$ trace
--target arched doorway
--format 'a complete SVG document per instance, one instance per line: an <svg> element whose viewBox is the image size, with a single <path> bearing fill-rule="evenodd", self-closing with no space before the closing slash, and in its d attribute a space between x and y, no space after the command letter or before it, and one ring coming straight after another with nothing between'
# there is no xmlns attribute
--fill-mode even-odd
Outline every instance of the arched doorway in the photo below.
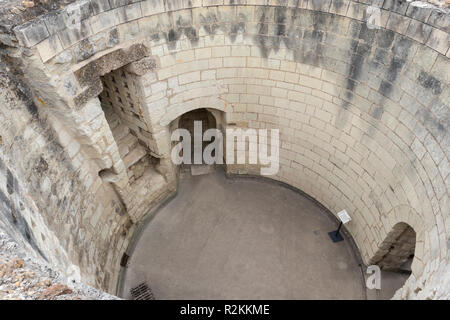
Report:
<svg viewBox="0 0 450 320"><path fill-rule="evenodd" d="M405 223L401 222L396 224L383 242L377 255L372 259L372 263L377 264L381 269L386 271L405 272L411 271L410 268L414 255L416 239L416 234L413 228Z"/></svg>
<svg viewBox="0 0 450 320"><path fill-rule="evenodd" d="M403 222L396 223L382 243L377 253L371 260L371 264L375 264L379 266L381 270L381 286L380 299L390 299L398 289L402 287L411 274L411 266L414 258L416 242L416 232L411 226Z"/></svg>
<svg viewBox="0 0 450 320"><path fill-rule="evenodd" d="M213 129L217 128L216 118L207 109L201 108L203 109L199 109L193 110L182 115L179 120L179 128L182 128L188 130L192 138L191 141L191 151L193 156L195 152L199 152L203 153L204 148L210 143L207 141L202 141L201 150L196 150L194 134L194 126L196 121L201 122L202 138L204 134L208 129Z"/></svg>
<svg viewBox="0 0 450 320"><path fill-rule="evenodd" d="M212 162L221 164L223 163L222 158L219 162L220 154L219 152L216 158L216 150L221 149L217 146L223 144L223 125L224 117L222 112L214 109L199 108L185 113L180 116L170 124L170 130L172 134L177 129L183 129L188 131L190 142L190 157L186 157L190 159L190 160L186 162L186 158L183 152L187 152L183 149L177 154L184 159L182 164L197 164L195 165L209 164L203 157L204 152L206 147L210 145L208 153L212 155L215 160ZM206 136L205 133L210 129L216 129L219 131L212 135ZM179 143L175 136L172 142L172 148ZM186 138L181 134L180 141ZM211 147L213 142L217 147ZM197 154L197 158L193 155ZM224 152L220 150L222 154Z"/></svg>

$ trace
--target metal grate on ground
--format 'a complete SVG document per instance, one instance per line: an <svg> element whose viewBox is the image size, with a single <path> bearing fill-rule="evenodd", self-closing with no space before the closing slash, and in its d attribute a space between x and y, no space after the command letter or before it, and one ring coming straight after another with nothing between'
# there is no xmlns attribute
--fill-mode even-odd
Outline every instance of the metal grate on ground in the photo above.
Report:
<svg viewBox="0 0 450 320"><path fill-rule="evenodd" d="M141 283L136 287L131 289L130 292L133 299L134 300L155 300L155 299L151 290L146 283Z"/></svg>

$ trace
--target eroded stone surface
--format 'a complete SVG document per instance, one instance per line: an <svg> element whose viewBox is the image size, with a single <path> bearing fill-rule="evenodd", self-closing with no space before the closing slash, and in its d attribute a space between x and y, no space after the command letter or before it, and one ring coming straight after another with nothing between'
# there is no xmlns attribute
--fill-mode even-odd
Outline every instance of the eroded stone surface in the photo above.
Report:
<svg viewBox="0 0 450 320"><path fill-rule="evenodd" d="M72 282L54 270L47 264L43 261L36 260L28 255L21 247L2 231L0 231L0 300L9 300L109 300L118 298L82 284Z"/></svg>

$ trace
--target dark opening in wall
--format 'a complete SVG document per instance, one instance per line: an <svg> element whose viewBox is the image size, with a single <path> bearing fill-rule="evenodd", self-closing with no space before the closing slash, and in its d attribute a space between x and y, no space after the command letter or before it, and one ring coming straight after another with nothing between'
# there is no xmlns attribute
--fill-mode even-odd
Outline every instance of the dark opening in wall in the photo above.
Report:
<svg viewBox="0 0 450 320"><path fill-rule="evenodd" d="M201 136L209 129L217 128L217 123L215 118L213 114L206 109L202 108L203 109L197 109L186 113L182 115L179 119L178 124L178 128L182 128L188 130L191 136L191 151L193 156L195 151L194 146L194 125L195 121L201 121L202 129ZM212 142L210 141L203 141L202 146L202 153L206 146Z"/></svg>
<svg viewBox="0 0 450 320"><path fill-rule="evenodd" d="M399 272L411 272L411 266L414 256L416 240L416 233L412 227L405 223L396 224L383 242L381 250L377 257L372 261L381 267L382 270Z"/></svg>
<svg viewBox="0 0 450 320"><path fill-rule="evenodd" d="M391 299L397 289L401 288L405 283L412 272L411 267L415 255L416 237L416 233L412 227L405 223L401 222L396 224L388 234L375 255L371 260L369 264L375 264L379 266L381 270L381 291L382 299Z"/></svg>
<svg viewBox="0 0 450 320"><path fill-rule="evenodd" d="M145 174L147 170L154 170L159 163L159 159L152 156L149 148L151 135L145 122L141 115L140 104L140 94L134 80L134 75L129 73L122 67L107 74L101 77L103 85L103 90L99 97L102 107L114 138L118 147L120 155L127 170L127 174L131 184L138 180Z"/></svg>

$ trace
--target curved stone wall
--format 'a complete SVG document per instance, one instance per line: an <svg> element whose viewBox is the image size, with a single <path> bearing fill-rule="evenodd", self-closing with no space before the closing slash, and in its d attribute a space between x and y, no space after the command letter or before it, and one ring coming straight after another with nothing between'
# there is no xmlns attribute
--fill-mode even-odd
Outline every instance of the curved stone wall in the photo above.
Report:
<svg viewBox="0 0 450 320"><path fill-rule="evenodd" d="M169 123L184 113L201 107L224 111L228 128L280 128L280 172L272 178L285 182L309 194L334 213L346 208L353 218L348 227L367 265L380 254L384 239L399 221L410 225L416 233L416 244L411 276L396 298L443 298L449 293L448 255L450 227L449 210L449 73L449 16L447 12L430 6L423 9L405 1L346 1L342 0L292 1L249 0L245 1L174 1L150 0L139 2L93 0L74 2L61 11L54 11L27 22L25 16L14 16L15 25L4 26L1 38L7 49L6 54L20 62L24 80L31 89L38 110L52 119L52 128L73 163L82 163L93 179L87 189L95 198L92 203L116 200L123 204L115 208L103 206L77 213L87 219L70 222L76 231L86 229L86 238L74 240L74 247L63 246L67 251L84 252L87 246L95 248L88 260L72 258L68 260L80 267L82 278L110 292L114 291L121 257L134 227L153 206L175 189L176 173L169 160ZM151 197L150 201L142 202L134 195L137 187L129 182L113 136L96 97L103 91L100 77L119 68L133 85L133 99L139 105L138 120L129 122L148 147L152 155L160 159L160 185L141 191L140 197ZM227 166L228 173L258 174L257 166ZM104 236L99 237L99 226L91 221L96 211L103 223ZM112 177L104 181L96 173L106 169L113 171ZM59 232L50 224L50 228L64 241L76 236ZM373 12L380 12L375 26L367 23ZM130 230L118 238L118 230ZM108 260L100 259L108 251Z"/></svg>

